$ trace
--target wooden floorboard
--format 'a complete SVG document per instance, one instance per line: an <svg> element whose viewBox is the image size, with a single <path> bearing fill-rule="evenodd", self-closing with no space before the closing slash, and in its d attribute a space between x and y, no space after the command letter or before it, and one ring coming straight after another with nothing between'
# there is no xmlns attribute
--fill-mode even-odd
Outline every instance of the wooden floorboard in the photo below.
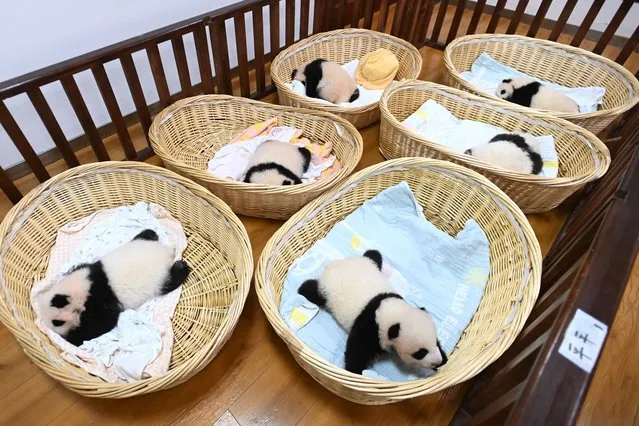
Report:
<svg viewBox="0 0 639 426"><path fill-rule="evenodd" d="M449 424L469 384L465 383L438 393L388 406L364 407L343 400L321 387L296 364L285 345L271 328L260 308L255 293L252 289L235 332L224 348L208 367L179 387L153 394L125 400L104 400L83 398L67 390L33 365L4 327L0 328L0 424L58 424L62 425L107 424L135 425L140 424L230 425L264 423L275 424L332 425L356 424L377 425ZM628 287L608 345L604 348L601 367L593 384L596 394L588 398L580 424L630 424L636 412L639 399L639 367L631 362L637 346L636 306L639 295L639 271L634 271L633 284ZM547 213L527 216L542 246L542 252L546 253L569 212L569 207L562 207ZM257 259L268 239L283 222L241 217L250 237L254 255ZM364 153L357 170L384 160L378 150L379 124L361 130L364 141ZM420 79L442 82L443 72L442 52L428 48L422 48L424 63ZM112 159L125 158L116 135L104 141ZM147 145L142 130L138 124L129 129L132 140L137 150ZM15 183L24 194L39 184L34 176L26 176ZM82 164L96 160L89 147L76 153ZM53 176L67 168L61 160L46 167ZM11 206L7 198L0 194L0 218L4 217ZM466 31L471 14L466 12L462 20L459 31ZM478 32L487 25L490 16L482 16ZM448 14L443 24L444 30L449 27L452 15ZM159 158L153 156L147 163L161 165ZM506 30L507 22L502 20L497 32ZM521 25L517 33L525 34L528 25ZM636 68L638 54L633 54L632 65ZM266 101L277 102L277 96L272 94ZM585 41L585 48L594 47L594 42ZM540 36L546 36L546 29L540 29ZM568 35L559 40L570 41Z"/></svg>

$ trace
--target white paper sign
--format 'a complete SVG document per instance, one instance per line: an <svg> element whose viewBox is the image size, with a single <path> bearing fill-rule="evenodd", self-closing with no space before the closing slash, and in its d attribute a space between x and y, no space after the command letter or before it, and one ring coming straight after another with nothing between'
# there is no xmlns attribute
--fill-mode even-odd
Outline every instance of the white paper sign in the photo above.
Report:
<svg viewBox="0 0 639 426"><path fill-rule="evenodd" d="M608 327L603 323L582 310L578 309L575 314L567 330L558 352L586 372L590 373L595 364L608 331Z"/></svg>

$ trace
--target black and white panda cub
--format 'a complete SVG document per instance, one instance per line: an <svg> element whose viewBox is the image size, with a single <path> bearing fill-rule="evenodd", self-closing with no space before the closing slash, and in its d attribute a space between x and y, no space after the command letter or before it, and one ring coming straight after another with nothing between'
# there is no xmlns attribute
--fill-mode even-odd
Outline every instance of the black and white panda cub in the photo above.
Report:
<svg viewBox="0 0 639 426"><path fill-rule="evenodd" d="M541 172L543 165L543 161L539 151L539 142L531 135L522 135L514 133L505 133L496 135L487 143L479 145L465 151L465 154L472 156L505 169L517 172L536 175Z"/></svg>
<svg viewBox="0 0 639 426"><path fill-rule="evenodd" d="M284 185L301 184L302 175L308 170L311 158L311 153L306 147L299 147L290 143L271 140L260 144L250 159L244 179L245 183L254 183L272 185Z"/></svg>
<svg viewBox="0 0 639 426"><path fill-rule="evenodd" d="M435 369L447 363L447 358L437 338L435 323L429 314L422 308L413 307L394 291L382 273L382 256L377 250L368 250L361 256L355 256L333 261L328 264L318 279L306 280L297 292L313 303L330 311L337 321L349 333L345 354L345 369L353 373L360 374L369 367L378 356L394 349L404 363L420 365L424 367Z"/></svg>
<svg viewBox="0 0 639 426"><path fill-rule="evenodd" d="M573 99L554 89L528 78L509 78L502 81L498 86L495 93L498 97L522 106L559 112L572 113L578 113L579 109L578 105Z"/></svg>
<svg viewBox="0 0 639 426"><path fill-rule="evenodd" d="M297 69L292 72L291 79L300 81L305 85L306 95L309 97L322 99L334 103L339 103L352 102L358 99L360 94L356 83L340 65L334 62L323 59L316 59Z"/></svg>
<svg viewBox="0 0 639 426"><path fill-rule="evenodd" d="M85 341L93 339L112 330L117 324L120 313L127 309L136 309L151 298L169 293L180 286L188 277L190 269L185 260L174 262L174 250L158 241L158 236L153 230L147 229L139 234L130 242L108 253L95 263L79 265L49 290L37 296L36 301L39 305L42 321L72 344L79 346Z"/></svg>

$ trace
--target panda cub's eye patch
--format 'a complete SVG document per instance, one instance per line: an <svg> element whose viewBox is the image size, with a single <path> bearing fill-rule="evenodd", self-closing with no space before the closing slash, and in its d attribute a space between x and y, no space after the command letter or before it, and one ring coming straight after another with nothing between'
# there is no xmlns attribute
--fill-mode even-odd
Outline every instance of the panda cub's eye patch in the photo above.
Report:
<svg viewBox="0 0 639 426"><path fill-rule="evenodd" d="M61 326L65 324L65 321L61 320L52 320L52 324L57 327Z"/></svg>
<svg viewBox="0 0 639 426"><path fill-rule="evenodd" d="M412 354L412 357L418 360L420 360L424 358L428 353L429 352L428 350L424 348L420 348L420 349Z"/></svg>
<svg viewBox="0 0 639 426"><path fill-rule="evenodd" d="M51 306L59 309L62 308L70 303L69 301L69 297L67 295L59 294L55 294L50 303Z"/></svg>
<svg viewBox="0 0 639 426"><path fill-rule="evenodd" d="M502 89L501 92L502 96L504 94L506 94L506 90Z"/></svg>

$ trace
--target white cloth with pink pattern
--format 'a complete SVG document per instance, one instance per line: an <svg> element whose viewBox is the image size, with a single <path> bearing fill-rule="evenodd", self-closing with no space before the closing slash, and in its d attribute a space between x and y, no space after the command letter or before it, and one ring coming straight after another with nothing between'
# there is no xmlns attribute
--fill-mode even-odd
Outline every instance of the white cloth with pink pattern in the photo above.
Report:
<svg viewBox="0 0 639 426"><path fill-rule="evenodd" d="M148 301L136 310L127 310L120 315L117 328L78 347L69 343L40 320L35 297L38 293L46 291L74 266L83 263L93 263L110 251L130 241L143 230L152 229L158 234L160 242L175 249L175 260L180 260L188 242L181 224L163 207L157 204L140 202L136 204L98 211L84 218L67 224L59 229L55 244L52 250L45 278L34 285L31 291L31 302L36 314L36 325L59 349L66 360L111 383L123 383L163 375L168 371L174 339L171 320L181 294L181 287L168 294Z"/></svg>

